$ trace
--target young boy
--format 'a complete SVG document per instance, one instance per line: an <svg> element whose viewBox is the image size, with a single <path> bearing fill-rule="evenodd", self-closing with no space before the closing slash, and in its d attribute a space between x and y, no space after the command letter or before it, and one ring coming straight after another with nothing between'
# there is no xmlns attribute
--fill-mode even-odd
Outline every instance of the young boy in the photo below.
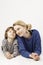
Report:
<svg viewBox="0 0 43 65"><path fill-rule="evenodd" d="M10 59L19 55L18 47L18 43L16 37L16 33L13 27L8 27L6 31L5 32L5 38L2 42L2 52L3 50L5 57L6 55L6 58Z"/></svg>

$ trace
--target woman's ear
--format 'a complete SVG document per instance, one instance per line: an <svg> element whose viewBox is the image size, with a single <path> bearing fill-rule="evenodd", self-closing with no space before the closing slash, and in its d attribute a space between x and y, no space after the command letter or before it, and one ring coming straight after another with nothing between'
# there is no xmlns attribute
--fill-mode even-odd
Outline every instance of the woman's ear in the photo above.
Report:
<svg viewBox="0 0 43 65"><path fill-rule="evenodd" d="M27 30L31 30L32 26L31 24L27 24L26 26Z"/></svg>

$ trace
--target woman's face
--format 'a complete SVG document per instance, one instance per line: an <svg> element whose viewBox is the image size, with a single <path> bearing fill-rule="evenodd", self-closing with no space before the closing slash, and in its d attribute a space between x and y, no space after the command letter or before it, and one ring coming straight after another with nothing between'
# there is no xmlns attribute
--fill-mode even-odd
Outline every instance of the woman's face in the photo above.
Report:
<svg viewBox="0 0 43 65"><path fill-rule="evenodd" d="M14 30L17 32L15 33L21 37L24 36L25 31L26 31L25 27L19 25L15 25L14 28Z"/></svg>
<svg viewBox="0 0 43 65"><path fill-rule="evenodd" d="M14 31L15 30L9 29L8 33L7 31L7 36L10 38L15 38L16 35Z"/></svg>

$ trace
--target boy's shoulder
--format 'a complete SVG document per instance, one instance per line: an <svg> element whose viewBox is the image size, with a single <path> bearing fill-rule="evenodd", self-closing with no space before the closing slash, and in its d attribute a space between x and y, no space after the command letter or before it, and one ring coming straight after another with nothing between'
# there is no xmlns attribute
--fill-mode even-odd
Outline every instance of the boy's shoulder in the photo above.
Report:
<svg viewBox="0 0 43 65"><path fill-rule="evenodd" d="M8 40L4 38L2 41L6 42Z"/></svg>
<svg viewBox="0 0 43 65"><path fill-rule="evenodd" d="M18 43L17 39L14 39L14 44L17 44Z"/></svg>
<svg viewBox="0 0 43 65"><path fill-rule="evenodd" d="M7 40L7 39L4 38L2 41L3 44L6 44Z"/></svg>

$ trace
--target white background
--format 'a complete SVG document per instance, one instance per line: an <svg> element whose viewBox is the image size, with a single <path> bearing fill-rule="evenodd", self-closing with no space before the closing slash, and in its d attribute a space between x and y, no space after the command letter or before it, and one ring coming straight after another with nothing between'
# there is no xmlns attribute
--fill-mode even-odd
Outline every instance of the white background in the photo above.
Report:
<svg viewBox="0 0 43 65"><path fill-rule="evenodd" d="M29 65L27 64L34 65L38 64L37 65L39 64L43 64L42 60L43 62L43 48L42 48L42 52L40 61L38 61L38 62L33 60L24 58L21 56L19 56L10 60L6 59L3 54L1 50L1 47L2 41L4 37L4 33L6 29L8 26L12 26L13 23L18 20L22 20L27 23L31 23L32 25L33 30L34 28L38 30L40 32L41 40L42 47L43 47L43 0L0 0L0 65L9 65L7 64L11 65L15 65L13 64L18 65Z"/></svg>

